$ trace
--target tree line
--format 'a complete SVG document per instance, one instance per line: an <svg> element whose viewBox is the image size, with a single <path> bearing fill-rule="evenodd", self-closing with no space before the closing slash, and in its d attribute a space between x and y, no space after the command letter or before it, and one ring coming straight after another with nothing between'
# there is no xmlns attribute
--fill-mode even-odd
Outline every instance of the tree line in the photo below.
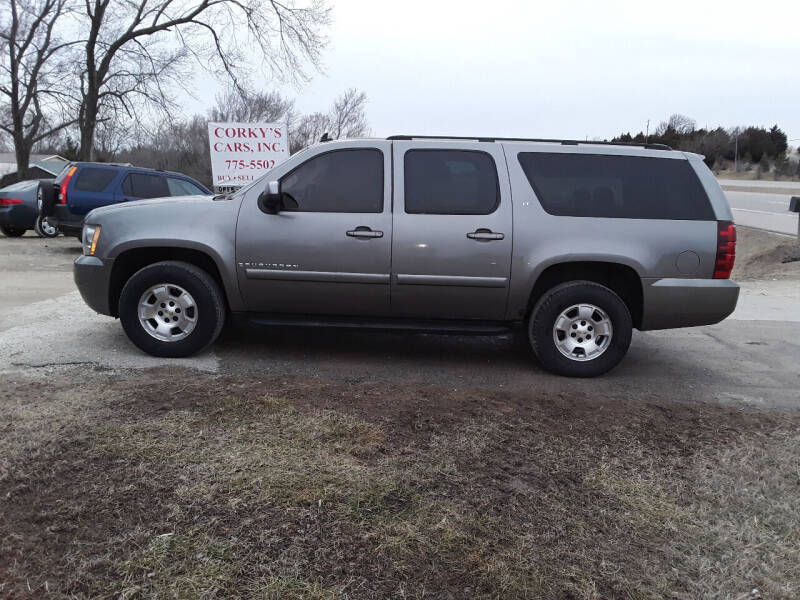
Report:
<svg viewBox="0 0 800 600"><path fill-rule="evenodd" d="M72 140L76 157L82 160L96 160L119 128L138 129L146 122L173 123L179 108L178 93L195 93L192 75L198 66L227 83L243 99L254 94L251 82L269 77L275 81L307 81L309 67L316 69L326 42L324 32L330 21L330 10L323 0L8 0L0 3L0 129L12 142L19 171L27 171L33 148L53 141L54 136ZM313 130L313 122L302 121Z"/></svg>
<svg viewBox="0 0 800 600"><path fill-rule="evenodd" d="M318 141L326 133L333 139L344 137L362 137L370 134L365 114L366 93L351 88L334 100L327 111L301 114L296 110L294 101L276 92L244 92L232 89L216 98L214 106L204 113L185 119L161 119L152 127L139 133L132 140L128 131L118 127L103 127L97 138L96 159L105 162L122 162L144 167L184 173L211 187L210 154L207 126L209 122L285 122L289 131L289 152L293 153ZM71 160L80 160L80 146L67 134L52 138L49 143L40 147L43 152L60 155Z"/></svg>
<svg viewBox="0 0 800 600"><path fill-rule="evenodd" d="M787 135L776 125L768 129L755 126L736 127L729 129L718 127L714 129L697 128L695 120L680 114L673 114L669 119L660 123L652 133L640 132L634 135L628 132L615 137L612 141L642 143L656 143L665 144L676 149L701 154L709 167L718 170L745 165L756 165L763 173L774 168L777 174L790 175L799 168L797 163L789 160L787 156L788 144Z"/></svg>

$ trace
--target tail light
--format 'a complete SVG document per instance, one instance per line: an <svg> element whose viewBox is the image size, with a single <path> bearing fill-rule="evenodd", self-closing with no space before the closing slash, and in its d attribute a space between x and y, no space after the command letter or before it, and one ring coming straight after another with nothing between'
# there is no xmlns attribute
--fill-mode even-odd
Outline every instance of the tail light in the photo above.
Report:
<svg viewBox="0 0 800 600"><path fill-rule="evenodd" d="M729 279L735 260L736 236L736 229L735 224L729 221L718 221L717 249L715 265L713 278L718 279Z"/></svg>
<svg viewBox="0 0 800 600"><path fill-rule="evenodd" d="M60 189L58 200L58 204L67 204L67 188L70 181L72 177L77 169L77 165L70 168L61 184Z"/></svg>
<svg viewBox="0 0 800 600"><path fill-rule="evenodd" d="M0 206L6 206L20 204L24 201L22 199L12 198L0 198Z"/></svg>

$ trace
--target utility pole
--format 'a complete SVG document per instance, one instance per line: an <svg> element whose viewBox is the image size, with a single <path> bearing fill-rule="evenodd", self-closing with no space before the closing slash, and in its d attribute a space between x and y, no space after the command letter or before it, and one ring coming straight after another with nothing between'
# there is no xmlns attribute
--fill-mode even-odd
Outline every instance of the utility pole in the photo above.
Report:
<svg viewBox="0 0 800 600"><path fill-rule="evenodd" d="M735 136L735 172L739 172L738 165L738 136L739 138L738 131Z"/></svg>
<svg viewBox="0 0 800 600"><path fill-rule="evenodd" d="M648 142L649 138L649 126L650 120L648 119L646 123L646 137L645 142Z"/></svg>

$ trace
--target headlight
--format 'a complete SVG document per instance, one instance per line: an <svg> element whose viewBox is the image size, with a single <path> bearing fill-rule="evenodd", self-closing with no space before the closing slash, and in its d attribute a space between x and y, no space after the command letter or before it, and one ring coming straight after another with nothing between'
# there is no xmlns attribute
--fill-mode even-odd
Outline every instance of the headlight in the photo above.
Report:
<svg viewBox="0 0 800 600"><path fill-rule="evenodd" d="M89 256L94 255L100 235L101 229L100 225L87 225L89 224L83 226L82 236L83 254Z"/></svg>

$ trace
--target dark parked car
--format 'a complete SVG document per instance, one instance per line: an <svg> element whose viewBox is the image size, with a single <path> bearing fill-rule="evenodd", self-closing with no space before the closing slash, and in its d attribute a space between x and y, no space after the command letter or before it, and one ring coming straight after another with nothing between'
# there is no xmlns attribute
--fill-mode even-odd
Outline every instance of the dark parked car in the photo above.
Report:
<svg viewBox="0 0 800 600"><path fill-rule="evenodd" d="M212 195L211 191L195 180L181 174L108 163L69 163L54 180L42 180L40 191L41 200L39 208L41 215L61 232L67 235L80 236L86 214L96 208L119 203L143 199L175 196Z"/></svg>
<svg viewBox="0 0 800 600"><path fill-rule="evenodd" d="M0 231L8 237L20 237L28 230L33 229L41 237L55 237L58 233L55 227L50 224L46 218L40 216L37 206L37 197L40 180L30 180L16 183L0 189Z"/></svg>

